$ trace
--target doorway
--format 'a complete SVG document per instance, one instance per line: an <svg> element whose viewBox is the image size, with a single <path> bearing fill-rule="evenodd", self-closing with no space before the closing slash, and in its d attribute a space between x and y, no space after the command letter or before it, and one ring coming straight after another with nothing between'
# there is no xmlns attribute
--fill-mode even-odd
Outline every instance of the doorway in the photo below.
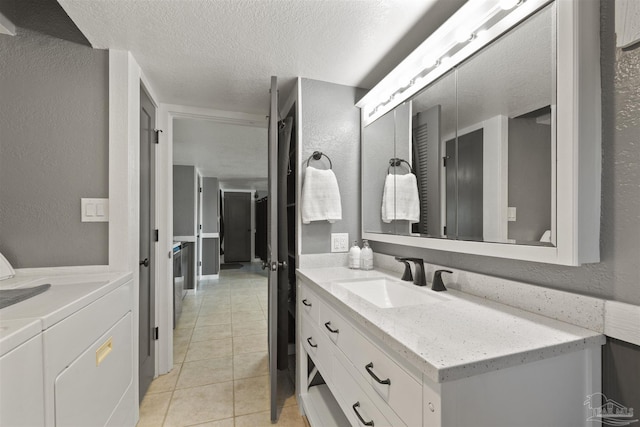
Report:
<svg viewBox="0 0 640 427"><path fill-rule="evenodd" d="M447 166L452 165L446 168L446 200L447 221L446 234L449 239L472 240L483 240L483 128L462 135L458 136L457 140L449 140L446 144L446 158Z"/></svg>
<svg viewBox="0 0 640 427"><path fill-rule="evenodd" d="M155 374L155 282L154 278L155 240L155 140L156 136L155 125L156 110L148 95L141 85L140 90L140 204L139 271L139 400L142 400Z"/></svg>
<svg viewBox="0 0 640 427"><path fill-rule="evenodd" d="M225 223L224 258L225 263L236 262L250 262L252 259L252 253L251 236L252 230L251 219L251 193L245 192L224 192L224 219Z"/></svg>

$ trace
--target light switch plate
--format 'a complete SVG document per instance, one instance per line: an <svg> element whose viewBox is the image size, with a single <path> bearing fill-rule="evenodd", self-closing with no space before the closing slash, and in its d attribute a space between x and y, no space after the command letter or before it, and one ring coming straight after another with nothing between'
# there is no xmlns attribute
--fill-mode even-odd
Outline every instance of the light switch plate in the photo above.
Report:
<svg viewBox="0 0 640 427"><path fill-rule="evenodd" d="M349 233L331 233L331 252L348 252Z"/></svg>
<svg viewBox="0 0 640 427"><path fill-rule="evenodd" d="M108 211L108 198L81 198L81 222L108 222L109 218Z"/></svg>
<svg viewBox="0 0 640 427"><path fill-rule="evenodd" d="M516 207L508 207L508 221L513 222L517 221L516 220L516 211L517 211Z"/></svg>

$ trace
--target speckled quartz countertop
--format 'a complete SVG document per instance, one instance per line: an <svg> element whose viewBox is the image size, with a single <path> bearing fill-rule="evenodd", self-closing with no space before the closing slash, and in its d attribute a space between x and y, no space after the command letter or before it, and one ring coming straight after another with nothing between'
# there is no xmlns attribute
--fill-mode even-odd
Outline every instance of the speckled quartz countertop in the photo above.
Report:
<svg viewBox="0 0 640 427"><path fill-rule="evenodd" d="M428 378L435 382L446 382L548 358L562 354L604 344L606 338L600 333L522 310L453 290L437 293L445 300L434 303L381 309L336 283L343 280L384 277L399 281L397 274L382 270L365 271L351 270L345 267L297 269L297 275L318 295L343 308L350 318L419 369ZM414 287L420 291L430 293L434 291L427 287L422 288Z"/></svg>

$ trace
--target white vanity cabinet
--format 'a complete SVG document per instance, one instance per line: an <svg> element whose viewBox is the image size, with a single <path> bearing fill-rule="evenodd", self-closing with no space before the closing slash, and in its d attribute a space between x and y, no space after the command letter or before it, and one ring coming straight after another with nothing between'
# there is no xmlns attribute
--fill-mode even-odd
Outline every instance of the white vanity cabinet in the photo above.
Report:
<svg viewBox="0 0 640 427"><path fill-rule="evenodd" d="M490 353L472 362L459 360L475 349L455 344L448 360L434 360L417 351L398 351L398 342L408 348L417 343L402 343L403 329L412 328L406 324L407 311L383 311L384 316L368 318L369 312L349 304L353 299L340 300L345 294L333 294L331 282L317 284L299 273L297 295L298 319L297 344L298 363L297 394L312 426L342 425L365 426L482 426L547 425L562 426L593 425L583 404L590 394L600 391L600 340L597 333L580 343L571 344L556 342L549 346L546 338L532 337L530 341L541 344L535 355L520 353L515 362L510 352L514 352L508 342L495 344L497 357ZM527 329L531 322L525 313L521 318L510 308L505 308L518 327L522 324L526 327L513 333L527 333L555 329L564 333L577 327L540 317L540 324ZM417 346L451 346L458 334L453 330L443 330L440 338L425 330L423 342ZM486 319L464 325L468 333L482 339L483 333L492 341L492 333L483 329ZM428 321L441 325L450 319L441 317L436 310L426 306L423 314ZM449 303L453 315L470 301L461 296L458 307L455 295ZM397 334L381 330L384 325L395 324ZM489 317L496 306L483 307L479 304ZM422 339L422 328L418 323L416 338ZM319 381L318 372L326 384L316 385ZM341 413L323 414L338 408ZM497 359L505 360L504 364L495 364ZM406 319L394 323L400 315ZM595 344L584 345L591 339ZM496 329L505 328L496 323Z"/></svg>
<svg viewBox="0 0 640 427"><path fill-rule="evenodd" d="M380 347L369 340L355 325L348 321L327 301L319 297L303 282L299 282L298 287L298 319L300 319L299 340L299 354L310 357L313 363L322 376L351 425L365 425L372 421L376 425L390 425L407 426L422 425L422 386L419 372L405 363L385 353ZM309 385L311 374L298 379L300 384ZM308 370L301 368L307 365L304 359L298 370L298 375Z"/></svg>

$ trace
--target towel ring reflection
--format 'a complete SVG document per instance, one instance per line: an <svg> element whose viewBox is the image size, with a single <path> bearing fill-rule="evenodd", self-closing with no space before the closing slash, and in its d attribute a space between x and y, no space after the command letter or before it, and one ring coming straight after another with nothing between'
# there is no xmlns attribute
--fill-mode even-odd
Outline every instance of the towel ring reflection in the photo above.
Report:
<svg viewBox="0 0 640 427"><path fill-rule="evenodd" d="M394 167L394 171L396 167L402 166L402 163L405 163L411 173L414 173L413 169L409 162L403 159L399 158L391 158L389 161L389 166L387 172L388 175L391 171L391 167Z"/></svg>
<svg viewBox="0 0 640 427"><path fill-rule="evenodd" d="M332 162L330 158L325 154L321 152L317 151L314 151L312 155L308 158L307 162L307 166L309 166L309 163L311 159L316 160L320 160L322 156L326 157L329 162L330 168L331 170L332 168Z"/></svg>

